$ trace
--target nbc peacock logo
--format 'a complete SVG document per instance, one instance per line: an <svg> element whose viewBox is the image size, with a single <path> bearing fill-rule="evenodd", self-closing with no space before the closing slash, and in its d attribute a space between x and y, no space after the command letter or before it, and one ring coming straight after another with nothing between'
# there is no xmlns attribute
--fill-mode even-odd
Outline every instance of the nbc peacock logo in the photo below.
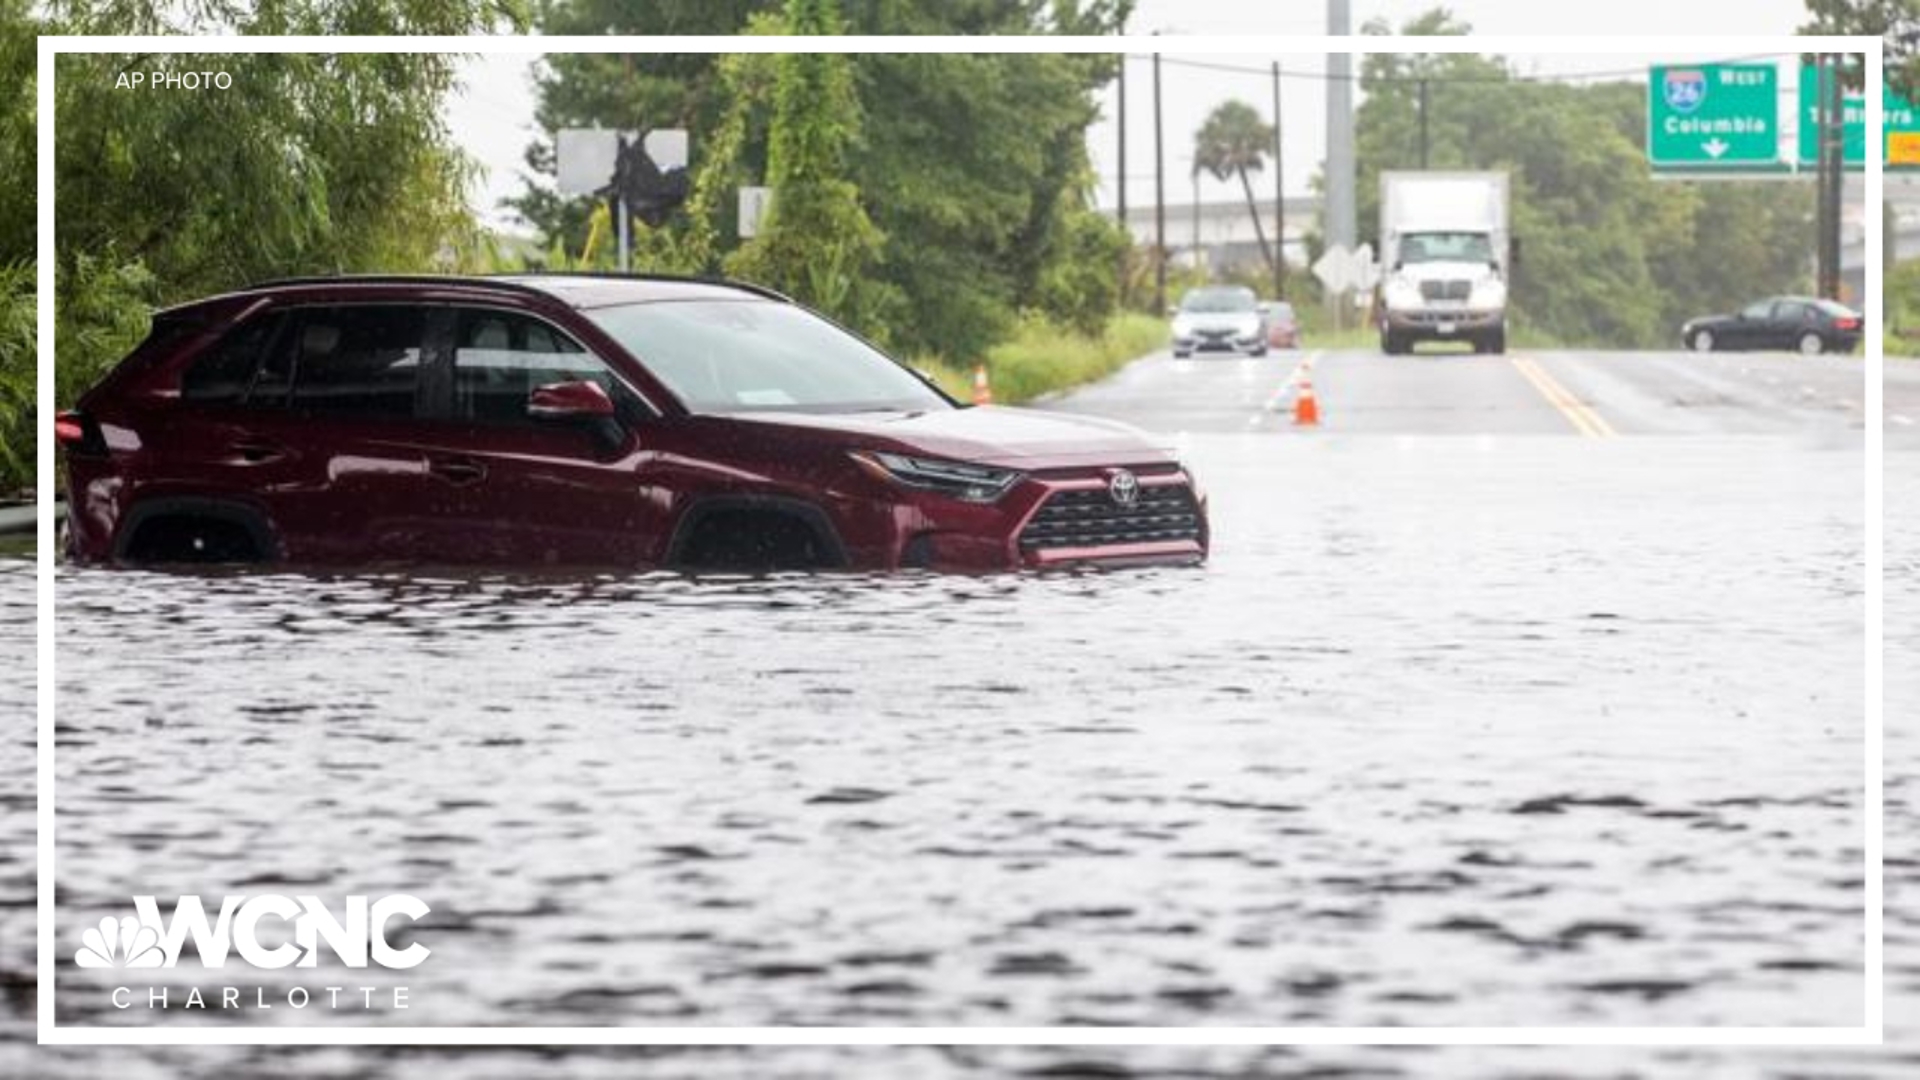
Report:
<svg viewBox="0 0 1920 1080"><path fill-rule="evenodd" d="M156 930L132 916L116 919L108 915L97 926L86 929L82 935L82 944L75 957L76 965L83 968L157 968L164 965L166 957L160 946L160 937Z"/></svg>

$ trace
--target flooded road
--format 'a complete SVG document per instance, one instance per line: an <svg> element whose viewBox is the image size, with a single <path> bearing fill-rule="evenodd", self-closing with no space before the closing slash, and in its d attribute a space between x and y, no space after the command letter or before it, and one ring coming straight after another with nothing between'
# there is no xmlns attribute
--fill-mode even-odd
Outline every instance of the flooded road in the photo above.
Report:
<svg viewBox="0 0 1920 1080"><path fill-rule="evenodd" d="M63 569L59 581L59 1022L108 1025L1423 1024L1857 1025L1862 1017L1862 464L1856 427L1826 412L1803 432L1573 439L1570 432L1228 434L1241 420L1179 436L1215 507L1215 559L1204 569L998 577L542 578L463 574L186 576ZM1911 664L1920 618L1920 455L1898 445L1888 467L1888 1007L1895 1051L1397 1050L944 1050L466 1051L64 1050L36 1055L33 1072L236 1075L631 1075L767 1076L1129 1075L1602 1076L1909 1075L1919 1064L1920 948ZM411 972L196 973L273 997L294 984L376 985L372 1009L116 1010L108 978L70 964L83 928L127 911L133 893L416 894L433 908L414 935L433 955ZM32 1036L30 739L5 747L6 847L0 913L6 1038ZM0 615L12 635L30 629L30 579L0 573Z"/></svg>
<svg viewBox="0 0 1920 1080"><path fill-rule="evenodd" d="M415 893L434 908L417 932L434 956L409 975L409 1009L193 1016L113 1009L85 971L60 972L62 1022L640 1023L1851 1024L1860 1019L1861 524L1857 453L1755 440L1400 439L1276 443L1249 437L1194 437L1187 449L1217 504L1218 554L1207 569L1029 577L616 578L189 576L63 570L59 585L59 846L62 943L141 893Z"/></svg>

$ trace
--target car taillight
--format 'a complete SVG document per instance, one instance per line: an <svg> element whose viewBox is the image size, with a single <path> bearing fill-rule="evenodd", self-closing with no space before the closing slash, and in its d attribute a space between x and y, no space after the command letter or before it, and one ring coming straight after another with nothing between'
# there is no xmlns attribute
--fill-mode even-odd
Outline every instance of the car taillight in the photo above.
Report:
<svg viewBox="0 0 1920 1080"><path fill-rule="evenodd" d="M70 453L88 456L101 456L107 452L105 442L97 424L83 413L70 410L58 414L55 419L54 430L57 443Z"/></svg>
<svg viewBox="0 0 1920 1080"><path fill-rule="evenodd" d="M1834 323L1835 327L1842 330L1853 330L1858 329L1861 325L1861 320L1857 317L1842 317L1836 319Z"/></svg>

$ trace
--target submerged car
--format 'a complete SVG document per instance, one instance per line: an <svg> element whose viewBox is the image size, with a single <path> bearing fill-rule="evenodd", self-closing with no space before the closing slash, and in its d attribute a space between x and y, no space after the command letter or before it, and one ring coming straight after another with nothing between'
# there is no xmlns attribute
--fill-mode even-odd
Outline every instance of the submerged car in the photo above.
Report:
<svg viewBox="0 0 1920 1080"><path fill-rule="evenodd" d="M1857 347L1863 332L1862 314L1833 300L1790 296L1770 298L1749 305L1736 314L1711 316L1690 320L1681 329L1682 344L1696 351L1788 349L1811 355L1829 351L1848 352Z"/></svg>
<svg viewBox="0 0 1920 1080"><path fill-rule="evenodd" d="M1189 290L1172 314L1173 356L1183 358L1203 351L1226 351L1262 357L1268 348L1264 313L1253 289L1241 286L1206 286Z"/></svg>
<svg viewBox="0 0 1920 1080"><path fill-rule="evenodd" d="M777 294L745 284L658 277L542 275L490 278L388 276L289 280L261 285L159 312L145 341L55 424L70 493L66 553L77 562L203 562L576 564L705 568L1007 569L1081 563L1200 562L1209 549L1205 501L1179 460L1135 430L1114 422L1011 408L964 406L848 331Z"/></svg>

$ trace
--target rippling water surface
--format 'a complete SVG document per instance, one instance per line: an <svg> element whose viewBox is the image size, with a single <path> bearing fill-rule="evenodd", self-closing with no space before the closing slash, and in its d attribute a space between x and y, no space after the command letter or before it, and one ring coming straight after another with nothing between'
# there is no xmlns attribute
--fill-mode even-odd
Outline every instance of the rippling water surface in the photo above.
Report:
<svg viewBox="0 0 1920 1080"><path fill-rule="evenodd" d="M1216 558L1206 569L995 577L558 578L458 573L191 576L63 569L58 582L59 1020L74 1024L1859 1024L1863 1011L1861 494L1859 453L1772 440L1213 439L1189 447L1215 502ZM104 982L66 963L82 928L127 909L131 894L414 893L434 908L415 935L434 955L414 971L347 978L408 987L408 1008L183 1013L112 1009ZM9 1025L31 1024L31 744L24 734L6 744L1 974ZM1223 1059L1281 1073L1346 1065L1394 1076L1537 1069L1556 1053L1263 1051ZM884 1051L712 1052L662 1063L689 1072L832 1074ZM1048 1069L1117 1057L1062 1052L895 1052L899 1074ZM1889 655L1915 646L1916 538L1898 515L1889 524ZM1890 776L1890 902L1912 901L1912 769ZM299 1067L265 1051L121 1051L147 1070ZM1557 1059L1751 1076L1752 1058L1694 1052ZM1916 922L1890 910L1890 990L1905 1004L1920 999ZM0 573L0 614L25 664L31 579ZM535 1059L512 1055L435 1060L475 1075L516 1075ZM1913 761L1900 707L1890 703L1890 762ZM631 1056L572 1055L568 1071L621 1070ZM1168 1050L1137 1068L1176 1071L1207 1064ZM1913 677L1892 662L1888 701L1912 701ZM356 1068L403 1067L414 1054L363 1053ZM29 694L12 686L5 705L28 733ZM327 980L252 972L248 987ZM1920 492L1890 468L1889 503Z"/></svg>

